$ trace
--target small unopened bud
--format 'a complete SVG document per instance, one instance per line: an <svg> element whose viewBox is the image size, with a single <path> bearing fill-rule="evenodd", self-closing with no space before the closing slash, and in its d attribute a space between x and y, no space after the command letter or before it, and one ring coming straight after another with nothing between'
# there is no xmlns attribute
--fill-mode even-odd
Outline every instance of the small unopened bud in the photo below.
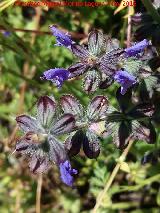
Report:
<svg viewBox="0 0 160 213"><path fill-rule="evenodd" d="M132 17L132 23L135 25L139 25L141 23L142 19L142 14L141 13L137 13L133 16Z"/></svg>

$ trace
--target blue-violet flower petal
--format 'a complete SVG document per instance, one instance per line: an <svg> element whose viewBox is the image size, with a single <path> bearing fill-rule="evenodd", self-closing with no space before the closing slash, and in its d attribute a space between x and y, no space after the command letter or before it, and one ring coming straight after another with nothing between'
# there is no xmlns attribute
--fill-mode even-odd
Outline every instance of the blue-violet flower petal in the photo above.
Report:
<svg viewBox="0 0 160 213"><path fill-rule="evenodd" d="M68 79L70 72L63 68L53 68L55 69L50 69L44 72L42 77L40 78L44 80L49 80L56 84L56 85L59 89L62 85L64 81Z"/></svg>
<svg viewBox="0 0 160 213"><path fill-rule="evenodd" d="M7 31L5 31L1 33L6 37L7 37L11 35L11 32Z"/></svg>
<svg viewBox="0 0 160 213"><path fill-rule="evenodd" d="M60 170L61 178L62 182L69 186L72 186L73 184L74 179L72 175L77 174L77 170L71 168L71 165L69 161L68 160L64 161L66 162L60 163L59 168L60 166Z"/></svg>
<svg viewBox="0 0 160 213"><path fill-rule="evenodd" d="M72 44L74 43L71 38L71 36L67 33L65 33L58 29L56 26L52 25L51 27L50 25L50 29L53 34L56 38L57 44L56 42L55 46L64 46L70 48L71 44Z"/></svg>
<svg viewBox="0 0 160 213"><path fill-rule="evenodd" d="M144 51L144 49L150 45L150 42L146 39L142 40L144 41L139 42L136 44L130 47L125 49L126 56L130 57L135 56L139 53Z"/></svg>
<svg viewBox="0 0 160 213"><path fill-rule="evenodd" d="M123 96L126 92L128 88L129 88L137 82L135 77L126 71L119 70L121 71L117 71L114 77L114 80L118 82L121 86L121 93Z"/></svg>

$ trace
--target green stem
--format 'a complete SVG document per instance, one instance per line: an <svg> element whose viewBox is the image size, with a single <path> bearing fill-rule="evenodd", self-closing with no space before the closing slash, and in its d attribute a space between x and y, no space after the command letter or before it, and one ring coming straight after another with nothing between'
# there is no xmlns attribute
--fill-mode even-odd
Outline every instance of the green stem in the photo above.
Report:
<svg viewBox="0 0 160 213"><path fill-rule="evenodd" d="M147 10L155 21L160 24L160 15L159 14L153 5L150 0L142 0L142 2L146 8Z"/></svg>
<svg viewBox="0 0 160 213"><path fill-rule="evenodd" d="M122 160L123 161L124 161L134 141L132 140L131 140L126 148L122 154L119 158L118 162L115 167L105 185L104 189L99 195L97 199L97 201L92 213L96 213L99 207L100 207L104 197L107 192L112 184L112 183L114 180L120 168Z"/></svg>

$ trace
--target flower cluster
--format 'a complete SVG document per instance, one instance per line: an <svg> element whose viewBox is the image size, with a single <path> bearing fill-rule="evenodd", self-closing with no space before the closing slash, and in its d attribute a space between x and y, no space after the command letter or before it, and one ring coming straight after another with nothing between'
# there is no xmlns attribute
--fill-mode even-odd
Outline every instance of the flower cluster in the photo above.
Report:
<svg viewBox="0 0 160 213"><path fill-rule="evenodd" d="M56 103L54 99L48 96L44 96L39 99L37 107L37 116L33 117L26 115L21 115L16 118L17 123L22 131L24 132L24 137L20 138L16 146L16 151L29 156L31 158L29 166L33 173L37 173L46 171L51 165L51 163L55 163L60 169L62 180L65 184L72 185L73 181L73 178L71 178L71 175L76 173L75 170L72 170L63 144L58 138L60 135L71 132L75 125L75 119L72 114L67 113L62 116L58 119L56 117ZM65 167L67 163L68 167Z"/></svg>
<svg viewBox="0 0 160 213"><path fill-rule="evenodd" d="M44 72L40 79L52 81L59 89L65 80L76 78L78 76L84 76L83 81L83 87L87 94L95 92L98 89L105 89L115 81L122 87L117 90L116 96L119 106L118 110L111 106L106 96L100 95L95 96L90 102L86 108L71 94L62 95L58 104L53 97L44 96L39 99L37 106L37 114L35 118L27 115L21 115L16 118L17 123L24 133L23 137L19 139L16 145L16 151L21 153L30 157L29 167L33 173L44 172L54 163L58 166L60 173L61 180L67 185L72 186L74 178L78 171L71 168L70 158L78 154L82 148L86 156L91 159L99 157L101 146L100 148L101 137L105 137L112 136L114 142L118 148L124 148L127 144L129 139L140 140L144 140L149 143L154 143L156 139L156 132L152 122L152 117L155 112L155 108L154 104L143 98L133 101L133 91L137 89L145 91L141 85L145 85L146 91L148 85L150 93L154 88L160 77L151 70L148 63L155 53L149 41L145 39L138 43L134 44L130 47L124 49L119 47L118 41L105 36L101 31L93 30L88 37L88 46L76 44L68 33L64 33L55 26L49 27L56 38L56 46L64 46L78 58L77 62L68 68L52 68ZM103 130L100 135L97 130L103 121ZM61 108L62 115L58 114L57 106ZM66 138L63 143L60 140L61 136L66 136Z"/></svg>
<svg viewBox="0 0 160 213"><path fill-rule="evenodd" d="M68 137L65 142L65 146L69 156L74 156L78 154L82 145L83 145L83 150L85 154L88 158L97 158L100 152L100 147L99 140L97 135L94 130L93 132L92 125L94 124L105 118L108 106L108 99L104 96L97 96L91 100L91 101L86 110L84 110L82 106L79 102L74 96L70 95L65 95L61 97L60 103L65 113L70 113L75 116L76 122L76 128L75 132Z"/></svg>
<svg viewBox="0 0 160 213"><path fill-rule="evenodd" d="M119 42L115 39L111 39L108 37L104 36L102 32L97 30L93 30L88 37L88 45L86 46L77 44L73 41L68 33L64 33L55 26L51 26L50 28L53 34L57 40L57 46L62 46L66 47L77 57L78 61L66 69L62 68L58 68L50 69L44 72L42 79L50 80L54 83L60 88L65 80L77 77L82 75L84 76L83 83L83 88L87 93L91 93L96 92L97 88L104 89L111 85L115 81L121 85L121 94L125 94L128 88L129 88L136 84L139 80L136 72L138 72L141 67L141 62L139 66L139 60L142 56L146 48L150 46L150 42L146 39L128 48L124 49L119 47ZM136 62L139 69L135 68L131 73L132 65L130 62L130 67L128 67L130 60L132 60L134 65Z"/></svg>

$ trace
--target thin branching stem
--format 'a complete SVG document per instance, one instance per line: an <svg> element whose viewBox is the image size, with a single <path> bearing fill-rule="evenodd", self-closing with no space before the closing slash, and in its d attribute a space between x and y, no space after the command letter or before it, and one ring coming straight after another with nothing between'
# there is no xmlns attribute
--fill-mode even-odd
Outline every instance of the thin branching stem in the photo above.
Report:
<svg viewBox="0 0 160 213"><path fill-rule="evenodd" d="M37 183L36 199L36 213L40 213L41 211L41 193L43 178L42 177L42 173L40 174L39 175Z"/></svg>
<svg viewBox="0 0 160 213"><path fill-rule="evenodd" d="M127 34L127 47L130 47L131 45L131 29L132 31L131 21L130 8L129 6L128 9L128 21Z"/></svg>
<svg viewBox="0 0 160 213"><path fill-rule="evenodd" d="M121 162L125 161L126 157L128 154L128 153L134 142L133 140L129 140L131 141L129 142L127 147L126 148L123 152L121 156L119 157L118 162L116 165L109 178L106 182L105 186L102 192L100 192L99 196L98 196L96 204L92 212L93 213L97 213L97 211L101 205L104 197L106 193L107 193L115 178L120 168L121 164Z"/></svg>

